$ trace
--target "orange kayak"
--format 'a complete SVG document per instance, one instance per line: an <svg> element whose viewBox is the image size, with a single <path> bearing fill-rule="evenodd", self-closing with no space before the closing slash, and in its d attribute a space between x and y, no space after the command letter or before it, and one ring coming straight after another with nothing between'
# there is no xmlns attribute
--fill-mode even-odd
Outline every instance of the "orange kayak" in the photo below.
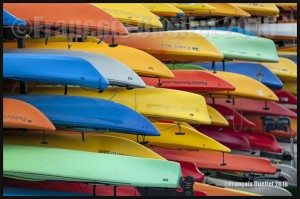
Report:
<svg viewBox="0 0 300 199"><path fill-rule="evenodd" d="M193 186L195 192L197 191L201 191L205 193L206 193L207 196L257 196L259 195L255 194L247 192L240 191L232 189L219 187L210 185L209 184L199 183L196 182Z"/></svg>
<svg viewBox="0 0 300 199"><path fill-rule="evenodd" d="M206 151L191 151L175 150L159 148L149 148L153 151L157 153L168 160L173 161L179 161L192 162L196 163L197 167L201 169L219 170L226 171L231 171L248 172L259 173L272 174L276 173L276 167L272 165L269 159L256 157L238 155L232 154L224 153L224 162L228 164L221 166L221 164L223 161L222 153L218 152Z"/></svg>
<svg viewBox="0 0 300 199"><path fill-rule="evenodd" d="M223 59L223 55L216 46L211 43L207 38L196 33L188 32L183 32L165 31L163 32L150 32L132 33L127 36L119 36L115 37L115 43L123 45L128 46L142 50L150 54L155 57L161 61L169 61L171 62L176 61L180 62L215 61L219 61ZM105 42L109 43L111 40L111 35L104 38Z"/></svg>
<svg viewBox="0 0 300 199"><path fill-rule="evenodd" d="M265 131L264 127L262 121L263 123L263 121L260 115L249 115L245 116L247 119L256 124L256 126L252 128L251 129L257 132L259 132L264 133ZM290 131L288 127L285 132L285 130L275 129L268 132L266 133L270 133L276 136L284 138L290 138ZM292 135L294 139L297 133L296 130L298 129L294 130L292 127ZM273 117L276 122L277 118L275 117Z"/></svg>
<svg viewBox="0 0 300 199"><path fill-rule="evenodd" d="M23 19L29 24L26 28L40 29L42 24L42 29L60 28L63 27L73 32L80 32L86 34L92 31L96 31L101 35L103 31L107 33L123 34L127 35L128 32L122 23L106 12L94 6L87 3L4 3L3 8L18 18Z"/></svg>
<svg viewBox="0 0 300 199"><path fill-rule="evenodd" d="M235 90L235 86L223 79L209 72L198 70L171 70L174 75L174 79L161 79L160 84L159 83L157 79L153 78L142 78L146 85L154 86L155 87L166 88L185 91L190 92L195 92L214 91L227 90L231 91Z"/></svg>
<svg viewBox="0 0 300 199"><path fill-rule="evenodd" d="M44 130L53 131L56 129L54 126L46 116L39 110L33 106L25 102L18 100L6 98L3 98L3 128L14 128L35 129L39 129Z"/></svg>

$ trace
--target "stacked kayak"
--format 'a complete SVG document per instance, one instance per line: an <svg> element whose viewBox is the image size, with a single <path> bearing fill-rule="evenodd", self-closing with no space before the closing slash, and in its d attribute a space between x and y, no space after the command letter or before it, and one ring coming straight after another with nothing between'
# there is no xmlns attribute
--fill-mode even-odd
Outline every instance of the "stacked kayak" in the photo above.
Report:
<svg viewBox="0 0 300 199"><path fill-rule="evenodd" d="M235 3L68 3L3 3L3 174L3 196L10 196L276 196L295 196L297 189L297 65L296 26L294 14L295 4ZM255 186L247 187L251 182Z"/></svg>

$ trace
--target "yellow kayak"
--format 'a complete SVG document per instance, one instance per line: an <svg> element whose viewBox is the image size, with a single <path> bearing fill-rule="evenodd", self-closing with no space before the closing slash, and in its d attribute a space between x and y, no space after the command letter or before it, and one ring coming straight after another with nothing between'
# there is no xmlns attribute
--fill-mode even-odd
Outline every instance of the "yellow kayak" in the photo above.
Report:
<svg viewBox="0 0 300 199"><path fill-rule="evenodd" d="M209 105L207 105L208 112L211 119L211 124L209 125L223 126L227 126L229 125L228 121L224 118L222 114L220 113L215 109L213 107Z"/></svg>
<svg viewBox="0 0 300 199"><path fill-rule="evenodd" d="M10 144L30 146L35 146L57 148L68 149L100 153L106 153L120 155L132 156L145 158L158 159L164 160L164 158L147 148L133 141L124 138L108 135L89 135L89 133L84 133L84 142L82 139L82 135L77 132L71 132L57 131L54 133L46 133L45 139L48 144L40 144L43 139L41 133L37 131L25 132L16 131L14 132L5 132L3 138L3 142L6 144Z"/></svg>
<svg viewBox="0 0 300 199"><path fill-rule="evenodd" d="M219 71L218 72L213 74L220 77L234 85L237 89L233 91L216 91L210 92L209 95L219 97L228 97L228 93L231 97L235 97L235 96L239 97L257 99L268 100L273 101L277 101L279 100L275 93L263 84L249 77L239 74L227 72ZM213 73L213 70L209 72ZM208 93L202 93L207 95Z"/></svg>
<svg viewBox="0 0 300 199"><path fill-rule="evenodd" d="M123 45L128 46L142 50L150 54L158 59L162 61L178 61L182 62L203 61L219 61L223 59L223 55L216 46L211 43L208 39L203 36L196 33L188 32L184 32L167 31L163 32L152 32L132 33L127 37L121 37L115 36L116 43ZM106 37L105 41L110 41L112 37Z"/></svg>
<svg viewBox="0 0 300 199"><path fill-rule="evenodd" d="M297 53L297 46L289 46L287 47L278 47L277 50L279 52L283 51L284 52L293 52Z"/></svg>
<svg viewBox="0 0 300 199"><path fill-rule="evenodd" d="M180 9L186 13L192 11L200 11L202 10L211 11L216 9L212 6L206 3L169 3L172 5Z"/></svg>
<svg viewBox="0 0 300 199"><path fill-rule="evenodd" d="M281 57L279 57L279 61L278 63L274 63L262 62L262 64L269 68L273 73L285 83L287 81L297 82L297 66L294 62L287 58Z"/></svg>
<svg viewBox="0 0 300 199"><path fill-rule="evenodd" d="M252 15L259 16L276 16L276 18L279 14L279 10L277 6L273 3L233 3L233 4L247 12Z"/></svg>
<svg viewBox="0 0 300 199"><path fill-rule="evenodd" d="M133 26L139 26L151 28L162 28L163 26L158 17L141 5L137 3L117 3L119 4L111 3L90 3L93 5L107 12L116 18L120 21L126 26L132 25Z"/></svg>
<svg viewBox="0 0 300 199"><path fill-rule="evenodd" d="M162 119L188 122L193 124L210 124L211 120L208 113L206 102L203 96L196 94L177 90L158 88L148 88L127 90L119 87L110 87L100 93L95 89L85 88L74 86L68 86L68 95L73 96L81 96L97 98L101 98L107 100L111 100L129 107L151 119ZM62 86L40 85L42 86L37 86L29 93L40 94L51 94L64 95L64 87Z"/></svg>
<svg viewBox="0 0 300 199"><path fill-rule="evenodd" d="M71 46L70 50L78 50L85 51L102 54L113 58L123 63L129 67L140 76L152 77L169 78L174 78L173 73L161 62L152 56L140 50L133 48L119 45L113 48L109 47L105 44L101 44L85 42L71 42ZM26 48L40 48L63 49L67 49L66 37L59 37L57 38L53 37L49 37L47 46L44 40L38 39L26 39ZM11 41L3 43L3 48L17 48L17 41ZM59 42L51 42L52 38L55 41L61 41Z"/></svg>
<svg viewBox="0 0 300 199"><path fill-rule="evenodd" d="M206 10L202 10L188 11L185 12L187 16L188 15L213 16L226 16L245 17L250 17L251 15L238 7L230 3L210 3L208 4L216 9L211 11Z"/></svg>
<svg viewBox="0 0 300 199"><path fill-rule="evenodd" d="M284 10L293 10L297 11L297 3L275 3L276 6L282 8Z"/></svg>
<svg viewBox="0 0 300 199"><path fill-rule="evenodd" d="M104 134L111 135L126 138L134 141L143 142L148 146L153 146L171 149L192 150L209 150L225 152L230 152L230 149L211 138L207 136L192 128L171 123L164 123L156 122L152 124L154 124L156 128L160 131L161 136L145 136L143 139L140 135L137 141L137 135L122 134L120 133L106 133Z"/></svg>
<svg viewBox="0 0 300 199"><path fill-rule="evenodd" d="M139 3L153 13L160 16L183 16L184 14L184 12L183 11L168 3Z"/></svg>
<svg viewBox="0 0 300 199"><path fill-rule="evenodd" d="M285 81L283 85L283 88L282 89L293 94L293 95L297 96L297 81Z"/></svg>

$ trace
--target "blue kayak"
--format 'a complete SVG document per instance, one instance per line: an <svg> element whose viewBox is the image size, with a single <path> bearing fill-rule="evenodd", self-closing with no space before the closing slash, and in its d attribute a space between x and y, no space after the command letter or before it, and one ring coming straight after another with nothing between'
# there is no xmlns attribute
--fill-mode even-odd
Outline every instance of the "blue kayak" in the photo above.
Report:
<svg viewBox="0 0 300 199"><path fill-rule="evenodd" d="M272 89L281 89L283 86L283 84L279 78L269 69L265 66L261 64L260 74L262 75L258 75L259 73L259 66L257 63L237 62L225 62L225 71L244 75L252 78L258 81L259 81L268 87ZM212 70L212 64L210 63L192 63L201 66L207 69ZM215 62L215 67L217 71L221 71L223 70L223 66L222 62Z"/></svg>
<svg viewBox="0 0 300 199"><path fill-rule="evenodd" d="M3 187L3 196L92 196L91 194L87 194L71 192L65 192L59 191L45 190L29 189L21 188L7 187Z"/></svg>
<svg viewBox="0 0 300 199"><path fill-rule="evenodd" d="M4 69L3 78L14 79L24 81L37 82L41 82L57 84L64 85L76 85L100 89L103 90L107 88L109 84L108 80L89 62L84 59L72 56L61 55L41 54L31 54L9 53L4 53L3 56L4 60L3 65L3 71Z"/></svg>
<svg viewBox="0 0 300 199"><path fill-rule="evenodd" d="M7 11L3 9L3 26L25 26L26 24L26 22L22 20L19 19Z"/></svg>
<svg viewBox="0 0 300 199"><path fill-rule="evenodd" d="M239 27L234 26L232 27L219 27L203 28L199 28L202 30L218 30L229 31L239 33L250 36L256 36L256 34L252 34L254 33L248 31L244 29Z"/></svg>
<svg viewBox="0 0 300 199"><path fill-rule="evenodd" d="M151 122L143 116L132 109L120 104L111 101L95 98L73 96L45 95L18 94L14 95L5 95L6 98L12 98L24 101L34 106L44 113L55 126L59 128L77 130L75 131L98 132L117 132L153 136L160 136L159 132Z"/></svg>

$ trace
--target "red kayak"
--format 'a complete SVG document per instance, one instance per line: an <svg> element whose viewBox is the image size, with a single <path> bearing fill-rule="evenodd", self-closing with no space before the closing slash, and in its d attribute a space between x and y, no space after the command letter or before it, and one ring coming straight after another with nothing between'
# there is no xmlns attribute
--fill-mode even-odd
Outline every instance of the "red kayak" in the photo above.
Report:
<svg viewBox="0 0 300 199"><path fill-rule="evenodd" d="M176 162L180 163L182 174L185 179L188 176L192 176L194 177L196 182L203 182L204 180L205 175L200 171L198 169L196 164L191 162L179 161Z"/></svg>
<svg viewBox="0 0 300 199"><path fill-rule="evenodd" d="M228 171L250 172L257 173L274 174L277 170L275 166L271 164L270 160L263 158L230 154L224 153L224 161L226 165L222 164L223 162L223 158L222 153L218 152L198 151L190 151L176 150L157 148L152 148L150 149L167 159L173 161L178 161L195 162L198 168L202 169L206 169Z"/></svg>
<svg viewBox="0 0 300 199"><path fill-rule="evenodd" d="M247 138L242 135L241 135L238 133L225 133L218 131L218 127L213 128L212 126L200 126L195 128L197 129L197 130L206 135L210 137L224 145L231 149L246 151L251 151L251 147L250 143Z"/></svg>
<svg viewBox="0 0 300 199"><path fill-rule="evenodd" d="M252 149L257 149L265 151L277 153L281 153L282 152L282 148L281 147L278 143L274 135L266 133L243 131L235 132L235 130L231 127L223 127L221 130L220 128L211 126L209 129L212 131L215 130L215 131L219 130L218 134L227 134L233 136L241 136L248 140ZM200 131L205 134L206 134L204 129Z"/></svg>
<svg viewBox="0 0 300 199"><path fill-rule="evenodd" d="M279 99L279 103L284 104L293 104L297 105L297 97L296 97L292 94L284 90L277 90L279 91L274 91L274 92L277 96Z"/></svg>
<svg viewBox="0 0 300 199"><path fill-rule="evenodd" d="M284 90L280 90L278 91L274 91L274 92L277 96L279 99L279 103L286 108L287 108L292 111L296 113L297 113L297 97L296 97L292 94Z"/></svg>
<svg viewBox="0 0 300 199"><path fill-rule="evenodd" d="M85 184L76 182L71 182L49 181L27 181L8 178L3 178L3 186L34 189L45 190L59 191L70 192L76 193L93 194L93 186L89 184ZM121 186L116 188L116 195L119 196L140 196L140 194L136 188L135 187L127 186ZM98 185L96 187L96 196L114 196L114 187L112 186Z"/></svg>
<svg viewBox="0 0 300 199"><path fill-rule="evenodd" d="M236 111L231 107L217 104L213 105L213 104L208 102L209 106L210 105L223 115L225 119L229 122L230 126L240 126L251 127L255 127L256 125L252 122L248 120L239 113Z"/></svg>
<svg viewBox="0 0 300 199"><path fill-rule="evenodd" d="M298 117L296 113L280 105L275 102L268 101L267 104L267 108L270 108L267 110L265 110L265 101L263 100L257 100L241 98L235 98L234 106L230 103L226 103L226 99L216 98L215 99L215 104L222 105L233 108L240 113L240 112L245 113L257 114L262 115L266 115L273 116L271 115L278 116L286 116L294 118ZM212 103L212 99L209 97L205 97L207 102L208 103Z"/></svg>
<svg viewBox="0 0 300 199"><path fill-rule="evenodd" d="M222 91L224 90L233 91L235 90L235 86L223 79L209 72L198 70L171 70L174 75L174 79L161 79L159 84L158 78L154 78L142 77L142 79L145 83L147 85L156 87L173 89L191 92L195 92L216 91Z"/></svg>

